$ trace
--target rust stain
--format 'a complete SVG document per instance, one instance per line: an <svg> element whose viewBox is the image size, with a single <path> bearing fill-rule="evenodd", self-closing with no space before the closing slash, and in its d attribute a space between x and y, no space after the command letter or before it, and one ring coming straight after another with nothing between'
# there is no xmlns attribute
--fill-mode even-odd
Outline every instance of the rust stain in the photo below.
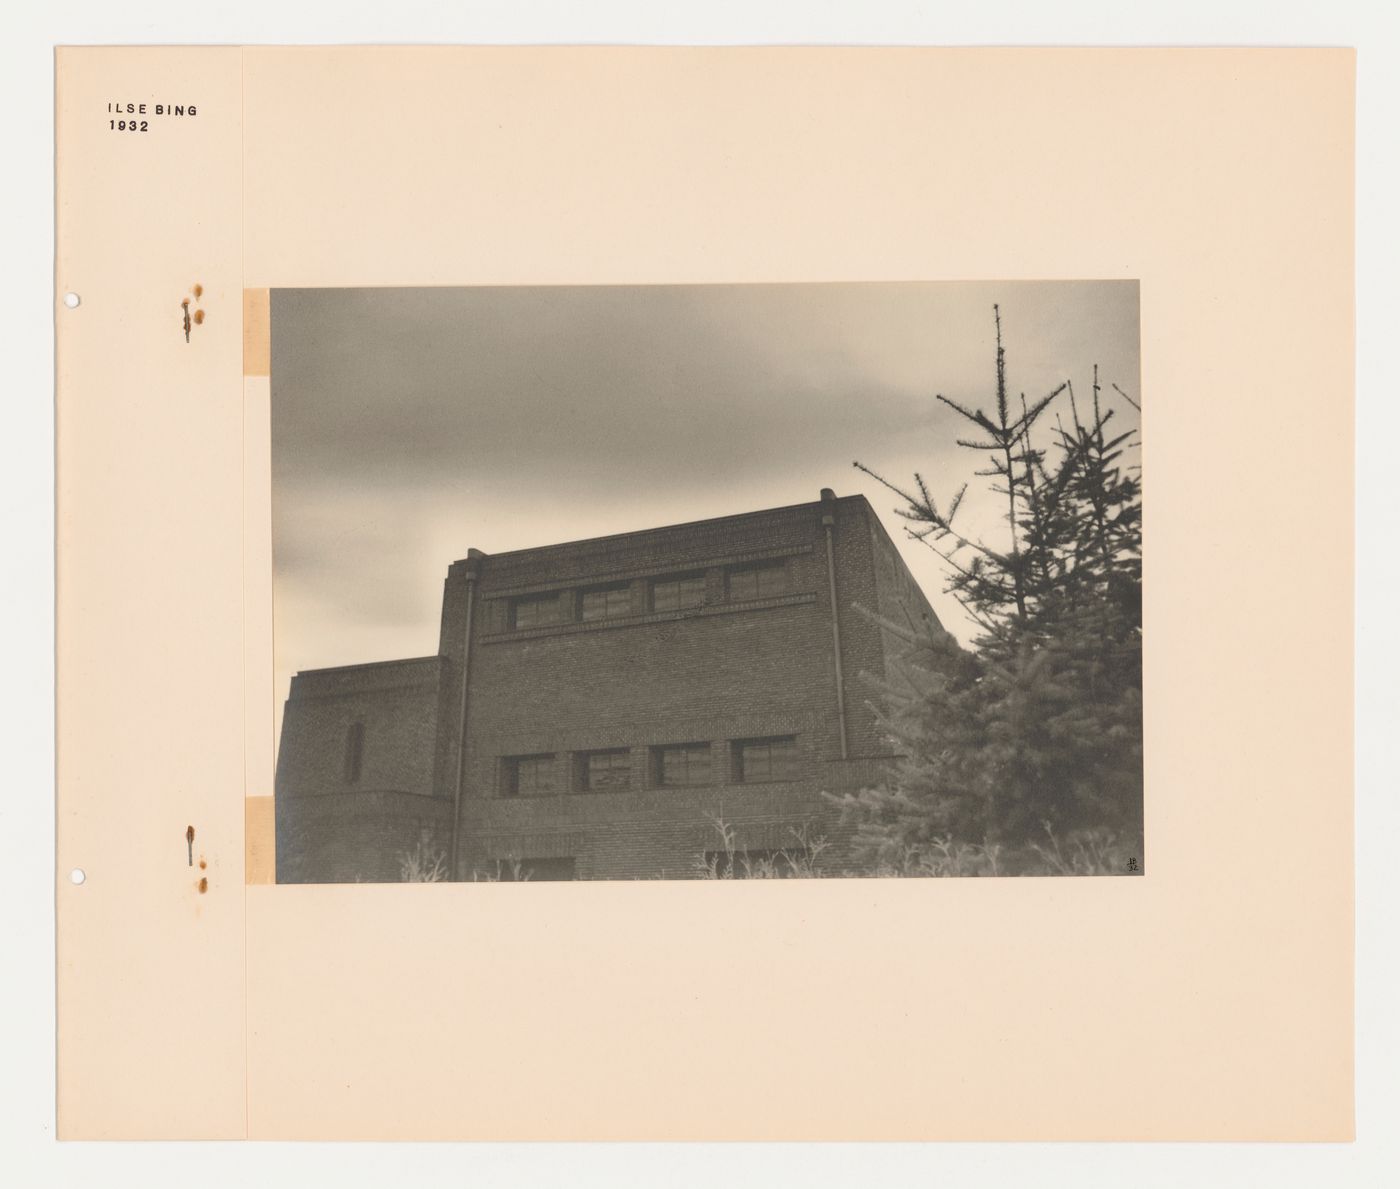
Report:
<svg viewBox="0 0 1400 1189"><path fill-rule="evenodd" d="M205 858L201 857L199 864L200 869L203 870L207 868L207 864Z"/></svg>
<svg viewBox="0 0 1400 1189"><path fill-rule="evenodd" d="M199 882L198 887L200 894L204 894L207 893L208 887L208 881L207 877L202 877Z"/></svg>
<svg viewBox="0 0 1400 1189"><path fill-rule="evenodd" d="M190 296L184 297L181 302L182 315L182 324L186 342L190 342L191 331L194 326L202 325L205 318L205 312L198 307L191 313L191 303L201 298L204 291L202 284L196 282L192 287L193 300Z"/></svg>
<svg viewBox="0 0 1400 1189"><path fill-rule="evenodd" d="M195 836L195 830L193 826L189 824L185 835L187 843L188 864L193 867L193 843Z"/></svg>

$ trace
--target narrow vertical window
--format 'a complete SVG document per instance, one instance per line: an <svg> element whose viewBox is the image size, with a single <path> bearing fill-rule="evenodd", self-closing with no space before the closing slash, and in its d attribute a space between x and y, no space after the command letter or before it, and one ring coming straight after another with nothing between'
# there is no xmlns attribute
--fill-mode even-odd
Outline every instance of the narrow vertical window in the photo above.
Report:
<svg viewBox="0 0 1400 1189"><path fill-rule="evenodd" d="M354 784L359 782L361 776L364 736L364 724L357 721L348 728L346 739L344 769L344 776L346 784Z"/></svg>

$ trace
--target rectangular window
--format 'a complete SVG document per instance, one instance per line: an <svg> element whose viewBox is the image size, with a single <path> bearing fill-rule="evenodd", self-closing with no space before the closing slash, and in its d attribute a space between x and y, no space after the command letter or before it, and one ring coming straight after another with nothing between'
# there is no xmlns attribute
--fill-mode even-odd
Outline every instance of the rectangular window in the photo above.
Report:
<svg viewBox="0 0 1400 1189"><path fill-rule="evenodd" d="M604 750L576 753L575 787L578 792L612 792L626 790L631 784L631 755L629 749L609 749Z"/></svg>
<svg viewBox="0 0 1400 1189"><path fill-rule="evenodd" d="M651 608L653 612L673 611L701 605L705 602L706 590L706 581L703 573L679 577L654 580L651 585Z"/></svg>
<svg viewBox="0 0 1400 1189"><path fill-rule="evenodd" d="M777 561L737 567L728 572L728 596L731 601L740 601L764 598L786 593L788 587L787 566L783 561Z"/></svg>
<svg viewBox="0 0 1400 1189"><path fill-rule="evenodd" d="M795 736L737 741L734 745L735 777L740 783L755 783L797 780L801 775L801 762Z"/></svg>
<svg viewBox="0 0 1400 1189"><path fill-rule="evenodd" d="M506 757L503 763L502 780L502 793L506 796L546 796L554 794L555 758L554 754L537 754L522 756Z"/></svg>
<svg viewBox="0 0 1400 1189"><path fill-rule="evenodd" d="M539 882L576 880L576 860L572 857L550 857L545 858L501 859L477 864L477 872L480 877L492 882Z"/></svg>
<svg viewBox="0 0 1400 1189"><path fill-rule="evenodd" d="M609 586L582 591L579 604L579 618L586 622L620 617L631 614L631 590L627 584Z"/></svg>
<svg viewBox="0 0 1400 1189"><path fill-rule="evenodd" d="M560 622L560 600L557 594L551 594L518 598L511 601L511 627L515 629L525 629L552 625Z"/></svg>
<svg viewBox="0 0 1400 1189"><path fill-rule="evenodd" d="M659 787L680 787L711 784L710 747L708 743L692 743L653 748L653 783Z"/></svg>

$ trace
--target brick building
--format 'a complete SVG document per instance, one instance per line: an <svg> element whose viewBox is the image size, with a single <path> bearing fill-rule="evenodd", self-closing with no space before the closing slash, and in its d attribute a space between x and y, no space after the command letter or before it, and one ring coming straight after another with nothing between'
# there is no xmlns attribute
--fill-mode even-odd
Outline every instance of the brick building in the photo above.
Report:
<svg viewBox="0 0 1400 1189"><path fill-rule="evenodd" d="M768 862L781 874L805 854L831 874L860 873L836 815L822 794L858 789L876 779L891 750L878 725L865 675L884 675L901 646L855 604L903 622L935 616L865 497L823 493L814 503L489 556L474 550L447 571L438 652L428 657L300 672L292 679L275 778L278 882L398 881L405 854L438 855L457 878L608 879L696 877L704 864L740 875Z"/></svg>

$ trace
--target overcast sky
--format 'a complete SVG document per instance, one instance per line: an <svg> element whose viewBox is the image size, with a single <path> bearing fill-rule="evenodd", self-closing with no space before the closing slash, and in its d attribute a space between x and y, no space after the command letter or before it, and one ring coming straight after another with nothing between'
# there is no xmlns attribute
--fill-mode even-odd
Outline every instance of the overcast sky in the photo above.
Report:
<svg viewBox="0 0 1400 1189"><path fill-rule="evenodd" d="M435 653L442 584L448 565L472 547L497 552L815 500L824 486L869 497L946 626L965 640L971 635L956 604L943 595L941 564L924 546L903 540L896 498L851 465L857 459L901 484L918 469L940 500L955 491L982 460L952 442L966 432L935 392L970 406L994 407L994 302L1001 305L1009 387L1033 399L1071 378L1077 394L1089 394L1093 367L1139 399L1138 284L1118 281L708 286L276 290L272 293L273 529L278 716L292 673L302 669ZM1006 535L993 503L975 502L970 491L965 513L993 545ZM1134 409L1118 400L1118 418L1136 424Z"/></svg>

